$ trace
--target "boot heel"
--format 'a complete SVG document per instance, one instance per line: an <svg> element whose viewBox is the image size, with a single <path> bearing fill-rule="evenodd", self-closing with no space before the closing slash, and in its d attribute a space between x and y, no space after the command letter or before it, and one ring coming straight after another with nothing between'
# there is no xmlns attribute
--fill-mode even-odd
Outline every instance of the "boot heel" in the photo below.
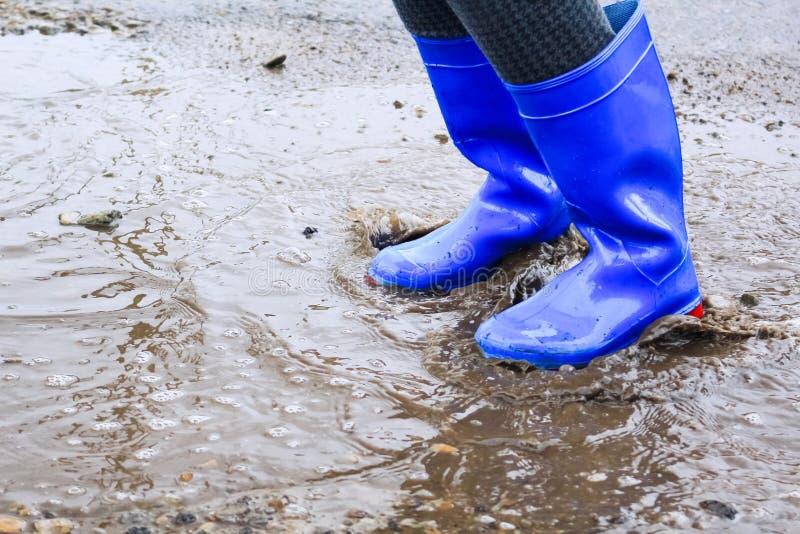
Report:
<svg viewBox="0 0 800 534"><path fill-rule="evenodd" d="M703 305L701 302L698 306L691 311L686 314L687 316L691 316L699 319L703 317L704 315L704 310Z"/></svg>

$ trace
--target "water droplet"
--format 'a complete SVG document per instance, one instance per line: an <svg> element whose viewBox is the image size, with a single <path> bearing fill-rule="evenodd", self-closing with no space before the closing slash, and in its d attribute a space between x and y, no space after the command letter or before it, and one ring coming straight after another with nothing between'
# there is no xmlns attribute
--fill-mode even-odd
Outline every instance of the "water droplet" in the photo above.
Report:
<svg viewBox="0 0 800 534"><path fill-rule="evenodd" d="M239 367L245 367L255 362L255 359L251 358L240 358L235 360L236 366Z"/></svg>
<svg viewBox="0 0 800 534"><path fill-rule="evenodd" d="M19 380L20 376L13 373L7 373L2 376L3 381L10 382L15 382Z"/></svg>
<svg viewBox="0 0 800 534"><path fill-rule="evenodd" d="M44 357L36 357L32 359L32 363L36 365L47 365L53 362L52 361L52 360L48 358Z"/></svg>
<svg viewBox="0 0 800 534"><path fill-rule="evenodd" d="M297 375L290 378L290 382L296 384L301 384L307 382L308 380L305 376Z"/></svg>
<svg viewBox="0 0 800 534"><path fill-rule="evenodd" d="M243 333L240 329L236 328L231 328L224 331L223 336L231 338L240 337Z"/></svg>
<svg viewBox="0 0 800 534"><path fill-rule="evenodd" d="M71 446L78 446L83 444L84 443L82 439L76 438L71 438L67 440L67 444Z"/></svg>
<svg viewBox="0 0 800 534"><path fill-rule="evenodd" d="M219 344L214 346L214 349L221 352L225 351L227 347L225 345Z"/></svg>
<svg viewBox="0 0 800 534"><path fill-rule="evenodd" d="M268 434L273 437L278 438L285 436L289 433L289 429L285 427L281 426L277 426L269 429Z"/></svg>
<svg viewBox="0 0 800 534"><path fill-rule="evenodd" d="M383 361L379 359L371 359L367 362L374 368L385 368L387 364Z"/></svg>
<svg viewBox="0 0 800 534"><path fill-rule="evenodd" d="M66 407L62 409L62 413L69 415L76 413L78 411L76 407Z"/></svg>
<svg viewBox="0 0 800 534"><path fill-rule="evenodd" d="M138 381L145 383L153 383L162 380L162 377L161 377L157 375L142 375L138 377Z"/></svg>
<svg viewBox="0 0 800 534"><path fill-rule="evenodd" d="M601 482L607 480L608 476L604 473L600 472L601 473L593 473L587 476L587 480L590 482Z"/></svg>
<svg viewBox="0 0 800 534"><path fill-rule="evenodd" d="M86 489L79 486L72 486L67 489L67 493L70 495L81 495L85 494L87 490Z"/></svg>
<svg viewBox="0 0 800 534"><path fill-rule="evenodd" d="M49 387L60 388L67 387L79 381L78 377L74 375L51 375L46 377L45 385Z"/></svg>
<svg viewBox="0 0 800 534"><path fill-rule="evenodd" d="M351 394L352 397L357 398L359 399L364 398L368 395L367 394L366 392L362 390L354 390Z"/></svg>
<svg viewBox="0 0 800 534"><path fill-rule="evenodd" d="M234 390L241 390L242 386L238 384L230 384L223 386L222 389L227 391Z"/></svg>
<svg viewBox="0 0 800 534"><path fill-rule="evenodd" d="M190 415L185 417L184 419L187 423L191 424L196 425L200 424L212 418L206 415L194 414L196 415Z"/></svg>
<svg viewBox="0 0 800 534"><path fill-rule="evenodd" d="M328 382L332 386L347 386L351 384L351 381L345 378L339 377L334 377Z"/></svg>
<svg viewBox="0 0 800 534"><path fill-rule="evenodd" d="M155 431L159 431L174 427L178 424L173 421L166 419L162 419L158 418L156 419L151 419L147 424L151 429Z"/></svg>
<svg viewBox="0 0 800 534"><path fill-rule="evenodd" d="M277 348L273 348L271 352L273 356L280 357L285 357L288 353L288 352L285 348L279 347L275 347Z"/></svg>
<svg viewBox="0 0 800 534"><path fill-rule="evenodd" d="M156 449L150 448L145 448L139 450L134 453L134 458L141 460L145 460L153 458L157 453Z"/></svg>
<svg viewBox="0 0 800 534"><path fill-rule="evenodd" d="M761 417L758 413L754 412L750 412L743 415L744 419L749 423L753 425L759 425L757 426L763 425L763 421Z"/></svg>
<svg viewBox="0 0 800 534"><path fill-rule="evenodd" d="M299 414L307 412L307 408L301 405L297 404L290 404L292 405L287 405L284 409L285 412L289 414Z"/></svg>
<svg viewBox="0 0 800 534"><path fill-rule="evenodd" d="M27 234L30 237L38 239L43 239L48 237L47 233L43 231L32 231Z"/></svg>
<svg viewBox="0 0 800 534"><path fill-rule="evenodd" d="M168 402L180 398L185 394L181 391L177 390L167 390L165 391L159 391L152 394L150 396L151 399L157 402Z"/></svg>
<svg viewBox="0 0 800 534"><path fill-rule="evenodd" d="M209 442L210 441L219 441L217 440L221 439L221 435L218 433L211 433L213 434L209 434L207 438Z"/></svg>
<svg viewBox="0 0 800 534"><path fill-rule="evenodd" d="M137 353L133 361L134 363L143 364L149 362L153 358L153 354L149 351L144 350Z"/></svg>

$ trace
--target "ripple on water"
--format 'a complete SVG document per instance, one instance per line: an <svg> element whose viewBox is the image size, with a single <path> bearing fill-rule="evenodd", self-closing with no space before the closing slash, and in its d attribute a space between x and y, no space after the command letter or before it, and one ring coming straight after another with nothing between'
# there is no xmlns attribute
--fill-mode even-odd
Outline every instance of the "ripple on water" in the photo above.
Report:
<svg viewBox="0 0 800 534"><path fill-rule="evenodd" d="M214 401L221 405L225 405L235 407L239 407L242 405L233 398L225 396L214 396Z"/></svg>
<svg viewBox="0 0 800 534"><path fill-rule="evenodd" d="M294 247L290 247L281 251L276 254L277 259L287 264L291 265L298 266L311 261L311 256L306 252Z"/></svg>

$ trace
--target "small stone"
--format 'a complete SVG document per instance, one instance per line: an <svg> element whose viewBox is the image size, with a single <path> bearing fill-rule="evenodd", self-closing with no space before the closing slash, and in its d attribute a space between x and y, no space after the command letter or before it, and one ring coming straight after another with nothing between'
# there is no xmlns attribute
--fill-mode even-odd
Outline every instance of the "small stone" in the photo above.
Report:
<svg viewBox="0 0 800 534"><path fill-rule="evenodd" d="M400 109L404 107L404 104L398 100L393 101L393 105L395 109Z"/></svg>
<svg viewBox="0 0 800 534"><path fill-rule="evenodd" d="M442 512L451 510L455 507L451 500L441 499L436 500L432 501L431 505L432 504L436 510Z"/></svg>
<svg viewBox="0 0 800 534"><path fill-rule="evenodd" d="M370 515L369 514L363 510L351 509L346 512L346 517L352 519L361 519L366 517Z"/></svg>
<svg viewBox="0 0 800 534"><path fill-rule="evenodd" d="M85 226L104 226L104 227L116 225L123 216L121 212L117 210L104 210L106 211L97 212L92 214L81 216L78 220L77 224Z"/></svg>
<svg viewBox="0 0 800 534"><path fill-rule="evenodd" d="M434 137L440 144L446 144L449 140L449 136L446 134L435 134Z"/></svg>
<svg viewBox="0 0 800 534"><path fill-rule="evenodd" d="M186 525L194 523L196 521L196 517L194 514L186 512L179 512L175 517L172 522L177 525Z"/></svg>
<svg viewBox="0 0 800 534"><path fill-rule="evenodd" d="M10 516L0 515L0 534L17 534L25 530L27 523L21 520Z"/></svg>
<svg viewBox="0 0 800 534"><path fill-rule="evenodd" d="M436 443L431 445L431 450L436 453L453 454L458 454L459 450L455 447L447 444L440 443Z"/></svg>
<svg viewBox="0 0 800 534"><path fill-rule="evenodd" d="M284 53L275 57L263 64L264 67L270 70L278 69L283 67L287 57Z"/></svg>
<svg viewBox="0 0 800 534"><path fill-rule="evenodd" d="M306 226L304 230L303 231L303 235L308 239L309 239L316 233L318 233L318 229L316 227Z"/></svg>
<svg viewBox="0 0 800 534"><path fill-rule="evenodd" d="M604 473L592 473L586 478L590 482L601 482L607 480L608 476Z"/></svg>
<svg viewBox="0 0 800 534"><path fill-rule="evenodd" d="M733 520L738 513L736 509L729 505L716 500L705 500L700 503L700 507L712 514L722 518Z"/></svg>
<svg viewBox="0 0 800 534"><path fill-rule="evenodd" d="M740 298L741 304L748 307L753 307L758 306L759 302L758 298L754 295L749 293L743 293Z"/></svg>
<svg viewBox="0 0 800 534"><path fill-rule="evenodd" d="M152 532L148 527L140 526L131 526L133 527L129 527L126 531L126 534L152 534Z"/></svg>
<svg viewBox="0 0 800 534"><path fill-rule="evenodd" d="M189 472L184 472L179 475L179 478L180 482L186 483L190 482L193 478L194 477L193 473Z"/></svg>
<svg viewBox="0 0 800 534"><path fill-rule="evenodd" d="M199 528L196 532L196 534L204 533L207 534L213 534L217 528L217 524L210 522L204 522Z"/></svg>
<svg viewBox="0 0 800 534"><path fill-rule="evenodd" d="M47 519L39 520L34 522L34 531L40 534L69 534L78 527L75 523L68 519L62 518L54 518L52 519Z"/></svg>

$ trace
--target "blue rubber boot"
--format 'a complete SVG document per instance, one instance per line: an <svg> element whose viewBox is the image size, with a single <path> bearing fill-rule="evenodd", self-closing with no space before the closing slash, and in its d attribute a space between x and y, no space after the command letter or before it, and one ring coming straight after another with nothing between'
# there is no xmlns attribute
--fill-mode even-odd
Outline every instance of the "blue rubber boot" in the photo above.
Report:
<svg viewBox="0 0 800 534"><path fill-rule="evenodd" d="M452 222L416 240L382 249L373 262L368 274L378 283L414 289L448 289L467 285L488 277L492 268L505 255L532 243L554 239L567 228L569 221L564 200L548 173L518 113L516 104L483 54L471 38L440 40L415 37L451 138L463 155L477 166L489 172L487 179L466 209Z"/></svg>
<svg viewBox="0 0 800 534"><path fill-rule="evenodd" d="M582 367L594 358L614 352L635 342L651 322L670 314L702 315L701 297L689 247L683 211L682 162L679 135L671 97L640 2L626 1L605 8L617 35L604 51L585 65L552 80L525 86L507 85L534 140L568 204L570 216L590 246L590 254L575 267L557 277L540 292L484 322L474 337L488 357L525 360L541 368L557 368L565 364Z"/></svg>

